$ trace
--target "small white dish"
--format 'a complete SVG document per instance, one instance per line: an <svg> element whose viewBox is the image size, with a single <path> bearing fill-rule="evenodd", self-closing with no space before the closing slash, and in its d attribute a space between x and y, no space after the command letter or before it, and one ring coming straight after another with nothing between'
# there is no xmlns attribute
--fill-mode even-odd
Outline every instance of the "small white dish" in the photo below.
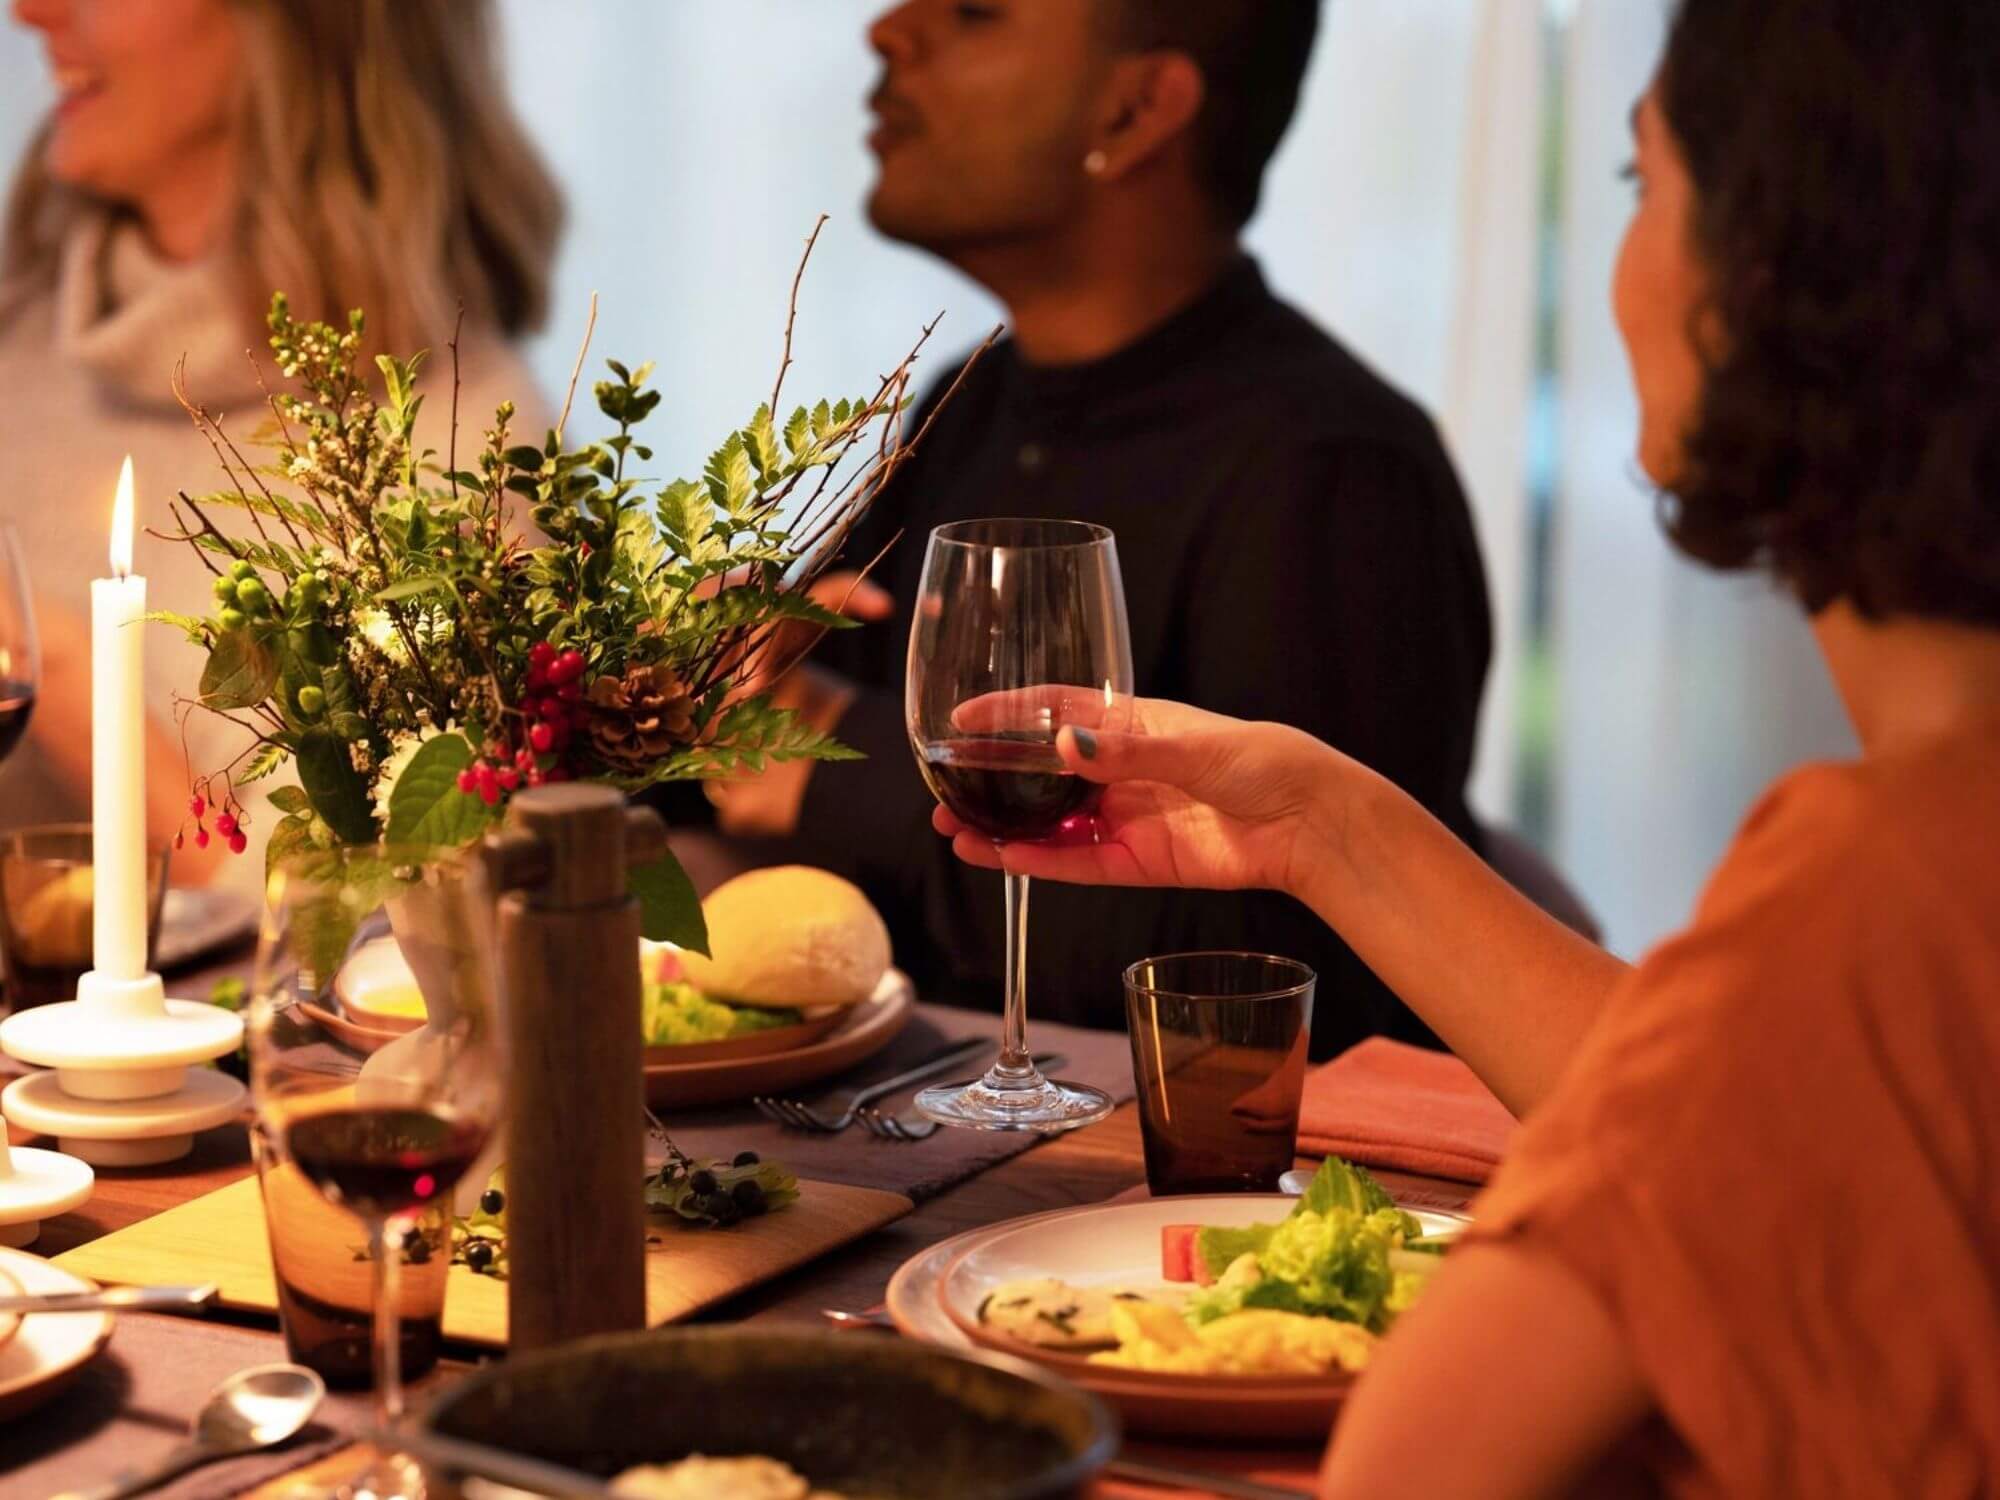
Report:
<svg viewBox="0 0 2000 1500"><path fill-rule="evenodd" d="M113 1330L113 1314L103 1311L90 1312L40 1313L23 1317L17 1334L0 1347L0 1423L15 1419L54 1394L104 1348ZM0 1248L0 1266L28 1295L96 1291L96 1284L32 1255L16 1250Z"/></svg>
<svg viewBox="0 0 2000 1500"><path fill-rule="evenodd" d="M231 1123L242 1109L246 1089L240 1081L216 1070L190 1069L181 1087L171 1094L146 1098L105 1100L78 1098L64 1091L56 1072L39 1072L18 1078L0 1094L0 1112L25 1129L56 1137L63 1152L98 1166L152 1165L176 1159L191 1150L193 1132Z"/></svg>

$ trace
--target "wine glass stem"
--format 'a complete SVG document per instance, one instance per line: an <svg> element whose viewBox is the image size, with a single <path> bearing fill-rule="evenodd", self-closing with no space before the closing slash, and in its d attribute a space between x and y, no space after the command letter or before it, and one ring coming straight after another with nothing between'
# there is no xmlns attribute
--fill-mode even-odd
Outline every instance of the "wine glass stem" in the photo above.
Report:
<svg viewBox="0 0 2000 1500"><path fill-rule="evenodd" d="M373 1326L372 1349L375 1367L376 1410L379 1428L392 1432L401 1421L403 1410L400 1349L400 1311L399 1288L404 1229L399 1219L377 1219L369 1222L369 1251L374 1270Z"/></svg>
<svg viewBox="0 0 2000 1500"><path fill-rule="evenodd" d="M1024 875L1008 873L1004 876L1006 911L1005 987L1001 1052L993 1071L1000 1079L1016 1081L1033 1075L1034 1069L1026 1042L1026 974L1029 879Z"/></svg>

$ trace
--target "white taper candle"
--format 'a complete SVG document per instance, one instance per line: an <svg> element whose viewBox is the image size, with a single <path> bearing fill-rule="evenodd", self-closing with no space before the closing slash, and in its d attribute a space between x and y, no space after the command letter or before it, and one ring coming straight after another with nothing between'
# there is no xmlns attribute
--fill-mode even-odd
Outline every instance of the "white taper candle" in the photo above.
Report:
<svg viewBox="0 0 2000 1500"><path fill-rule="evenodd" d="M148 925L145 784L144 617L146 610L146 579L132 573L134 514L132 462L128 455L120 472L112 526L110 557L112 577L92 581L92 801L94 888L93 922L94 966L99 975L112 980L138 980L146 974Z"/></svg>

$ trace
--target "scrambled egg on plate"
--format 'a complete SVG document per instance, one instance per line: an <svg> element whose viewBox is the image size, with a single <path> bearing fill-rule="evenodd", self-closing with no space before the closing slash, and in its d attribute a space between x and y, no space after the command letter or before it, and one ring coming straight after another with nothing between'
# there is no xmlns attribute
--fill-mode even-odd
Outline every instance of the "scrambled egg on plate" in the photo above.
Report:
<svg viewBox="0 0 2000 1500"><path fill-rule="evenodd" d="M787 1465L769 1458L756 1456L713 1458L697 1454L670 1465L644 1465L626 1470L611 1481L614 1492L641 1500L842 1500L834 1493L812 1489L808 1482Z"/></svg>
<svg viewBox="0 0 2000 1500"><path fill-rule="evenodd" d="M1337 1370L1358 1371L1366 1365L1377 1338L1357 1324L1269 1309L1245 1309L1194 1328L1178 1310L1145 1302L1114 1304L1110 1314L1119 1347L1089 1356L1093 1364L1163 1373L1242 1376L1325 1375Z"/></svg>

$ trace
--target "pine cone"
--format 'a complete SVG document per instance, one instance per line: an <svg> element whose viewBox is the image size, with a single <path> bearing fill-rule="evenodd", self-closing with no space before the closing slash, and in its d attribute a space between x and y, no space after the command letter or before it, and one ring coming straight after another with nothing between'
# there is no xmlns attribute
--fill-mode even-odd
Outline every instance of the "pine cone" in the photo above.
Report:
<svg viewBox="0 0 2000 1500"><path fill-rule="evenodd" d="M590 744L601 761L615 773L637 774L693 739L695 700L669 665L631 666L622 677L599 676L590 683L587 692Z"/></svg>

